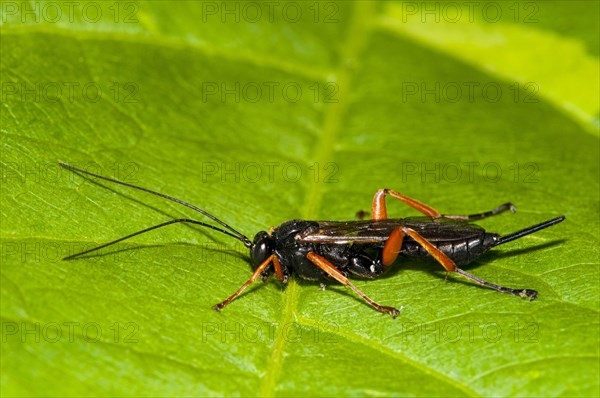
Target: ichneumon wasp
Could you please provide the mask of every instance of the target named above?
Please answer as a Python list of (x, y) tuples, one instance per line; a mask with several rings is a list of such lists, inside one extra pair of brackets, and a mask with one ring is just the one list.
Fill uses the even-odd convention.
[[(68, 260), (106, 247), (136, 236), (171, 224), (184, 223), (199, 225), (217, 231), (241, 241), (249, 249), (254, 273), (234, 294), (213, 307), (219, 311), (236, 298), (251, 284), (259, 278), (264, 280), (274, 274), (279, 281), (285, 284), (293, 273), (303, 279), (314, 280), (334, 279), (350, 288), (376, 310), (396, 317), (400, 311), (395, 308), (378, 304), (355, 286), (349, 279), (349, 275), (373, 280), (382, 275), (395, 261), (399, 254), (411, 257), (432, 257), (449, 272), (453, 272), (489, 288), (532, 300), (538, 296), (536, 290), (507, 288), (484, 280), (457, 267), (472, 262), (492, 248), (562, 222), (566, 217), (561, 216), (504, 236), (487, 232), (482, 228), (468, 222), (486, 218), (508, 210), (515, 212), (516, 208), (510, 203), (506, 203), (490, 211), (469, 215), (444, 215), (431, 207), (390, 189), (381, 189), (376, 192), (372, 204), (371, 220), (343, 221), (321, 221), (291, 220), (265, 231), (257, 232), (253, 241), (218, 218), (195, 206), (170, 196), (145, 188), (99, 175), (59, 162), (60, 167), (79, 173), (140, 190), (180, 204), (196, 211), (220, 225), (218, 226), (187, 218), (170, 220), (85, 251), (63, 258)], [(425, 217), (388, 219), (385, 198), (390, 195), (422, 213)]]

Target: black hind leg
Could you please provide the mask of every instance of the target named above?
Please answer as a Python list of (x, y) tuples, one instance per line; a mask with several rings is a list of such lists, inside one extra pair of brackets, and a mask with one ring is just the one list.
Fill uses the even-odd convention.
[(513, 213), (517, 212), (516, 211), (516, 207), (511, 203), (505, 203), (490, 211), (468, 215), (442, 215), (442, 217), (450, 219), (463, 220), (471, 221), (478, 220), (490, 217), (496, 215), (505, 211), (509, 210)]

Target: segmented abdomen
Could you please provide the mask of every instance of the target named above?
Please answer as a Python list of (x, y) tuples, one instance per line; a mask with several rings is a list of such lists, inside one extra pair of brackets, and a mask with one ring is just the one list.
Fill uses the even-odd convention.
[[(492, 246), (488, 244), (488, 240), (485, 235), (492, 235), (490, 234), (481, 234), (483, 235), (464, 240), (443, 241), (431, 242), (440, 250), (454, 261), (457, 265), (466, 264), (475, 260), (488, 250)], [(405, 240), (402, 249), (401, 254), (412, 257), (431, 257), (427, 251), (419, 244), (412, 240)]]

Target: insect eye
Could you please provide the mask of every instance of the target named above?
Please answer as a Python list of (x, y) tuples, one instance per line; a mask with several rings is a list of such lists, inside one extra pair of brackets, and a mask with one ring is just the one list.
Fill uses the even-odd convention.
[(253, 242), (253, 246), (251, 252), (252, 261), (255, 269), (263, 262), (272, 254), (271, 239), (269, 235), (264, 231), (260, 231), (262, 232), (257, 233), (255, 237)]

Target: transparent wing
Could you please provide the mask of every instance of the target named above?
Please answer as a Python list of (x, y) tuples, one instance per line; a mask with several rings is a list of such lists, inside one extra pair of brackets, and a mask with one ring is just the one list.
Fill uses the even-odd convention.
[(378, 220), (342, 221), (317, 221), (320, 230), (300, 236), (299, 241), (306, 243), (342, 244), (355, 243), (372, 243), (385, 242), (393, 230), (401, 226), (405, 226), (414, 230), (431, 242), (442, 241), (448, 242), (468, 239), (479, 236), (484, 230), (479, 226), (460, 221), (441, 218), (435, 220), (425, 217)]

